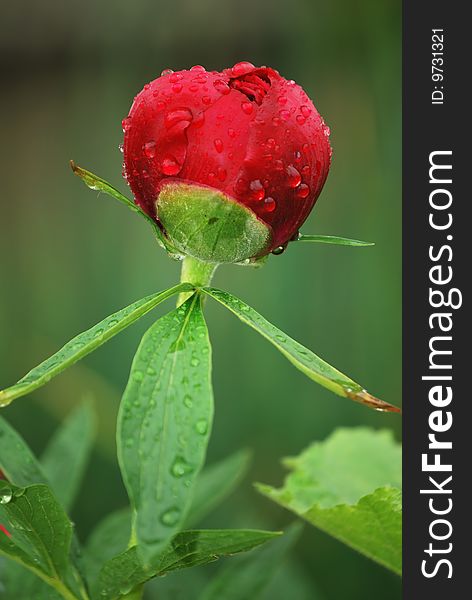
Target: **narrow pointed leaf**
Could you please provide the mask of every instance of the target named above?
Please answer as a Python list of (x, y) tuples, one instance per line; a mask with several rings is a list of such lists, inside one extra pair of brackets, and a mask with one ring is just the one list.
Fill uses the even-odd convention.
[(203, 292), (216, 300), (231, 311), (242, 321), (258, 332), (277, 348), (293, 365), (314, 381), (338, 395), (345, 397), (380, 411), (400, 412), (398, 408), (374, 397), (370, 394), (360, 385), (339, 371), (308, 349), (290, 337), (272, 324), (251, 307), (231, 294), (214, 288), (203, 288)]
[(94, 414), (90, 403), (84, 401), (66, 420), (55, 433), (45, 450), (41, 459), (42, 468), (48, 480), (58, 499), (67, 511), (72, 505), (82, 480), (92, 446), (94, 433)]
[(61, 349), (32, 370), (14, 385), (0, 392), (0, 407), (7, 406), (15, 399), (31, 392), (48, 383), (51, 379), (82, 358), (96, 349), (172, 295), (191, 290), (192, 286), (188, 284), (181, 284), (162, 292), (148, 296), (111, 315), (91, 328), (73, 338)]
[(154, 563), (146, 569), (142, 564), (135, 546), (105, 564), (101, 571), (98, 584), (93, 595), (93, 600), (117, 600), (132, 589), (156, 576), (162, 576), (172, 571), (202, 565), (216, 560), (221, 557), (248, 551), (278, 536), (278, 533), (253, 530), (197, 530), (195, 531), (184, 531), (174, 536), (169, 545)]
[(327, 244), (348, 246), (363, 247), (372, 246), (376, 243), (336, 236), (328, 235), (305, 235), (301, 234), (299, 238), (295, 241)]
[(402, 512), (401, 507), (401, 446), (394, 442), (391, 432), (371, 430), (367, 428), (338, 429), (324, 442), (316, 443), (309, 447), (298, 457), (284, 460), (286, 465), (291, 471), (280, 489), (258, 484), (258, 490), (272, 500), (375, 561), (401, 575), (402, 550), (401, 545)]
[(1, 481), (0, 490), (0, 521), (9, 533), (0, 532), (0, 553), (26, 567), (58, 591), (65, 599), (82, 598), (82, 588), (70, 560), (70, 553), (72, 537), (72, 526), (66, 515), (46, 485), (40, 484), (20, 488)]
[(204, 462), (213, 416), (213, 398), (211, 384), (211, 348), (201, 306), (201, 297), (197, 292), (181, 306), (157, 321), (144, 335), (133, 362), (130, 377), (120, 408), (117, 434), (119, 463), (132, 506), (136, 514), (134, 531), (143, 560), (147, 563), (167, 545), (173, 535), (182, 527), (191, 503), (196, 480)]
[(74, 174), (81, 178), (84, 183), (91, 189), (97, 191), (107, 194), (126, 206), (127, 208), (136, 213), (146, 220), (153, 230), (154, 234), (161, 245), (165, 247), (167, 243), (156, 221), (153, 219), (136, 204), (125, 196), (105, 180), (99, 177), (91, 172), (76, 165), (74, 161), (69, 161)]
[(198, 600), (255, 600), (260, 597), (275, 575), (281, 563), (300, 536), (303, 526), (299, 522), (293, 524), (282, 536), (247, 556), (243, 556), (228, 562), (213, 578), (200, 596)]
[(229, 495), (230, 495), (240, 482), (246, 473), (249, 467), (251, 457), (251, 453), (246, 450), (241, 450), (220, 461), (205, 468), (202, 472), (197, 481), (194, 495), (189, 513), (185, 523), (185, 527), (191, 527), (200, 522), (205, 516), (209, 514)]

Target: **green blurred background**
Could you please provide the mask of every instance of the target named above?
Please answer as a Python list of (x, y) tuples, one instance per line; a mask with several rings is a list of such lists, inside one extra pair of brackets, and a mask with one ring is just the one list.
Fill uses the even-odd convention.
[[(376, 241), (374, 248), (351, 248), (293, 244), (284, 255), (271, 258), (262, 270), (227, 266), (218, 270), (214, 283), (241, 296), (272, 321), (385, 400), (399, 404), (401, 391), (400, 124), (401, 6), (399, 0), (260, 0), (107, 0), (57, 0), (2, 2), (0, 29), (1, 96), (0, 107), (1, 234), (0, 239), (0, 385), (10, 384), (75, 334), (136, 299), (177, 282), (180, 267), (160, 251), (145, 223), (109, 198), (87, 190), (67, 167), (71, 157), (126, 191), (121, 175), (121, 123), (135, 94), (165, 68), (182, 69), (198, 63), (217, 70), (242, 60), (271, 65), (304, 87), (331, 128), (334, 157), (328, 182), (303, 232), (335, 234)], [(209, 526), (284, 527), (291, 517), (252, 490), (252, 481), (280, 484), (283, 476), (280, 458), (300, 452), (310, 442), (324, 438), (337, 427), (363, 424), (399, 430), (399, 418), (374, 412), (328, 393), (300, 374), (261, 338), (215, 304), (207, 302), (207, 314), (214, 350), (215, 421), (208, 459), (210, 463), (245, 445), (254, 451), (253, 469), (236, 495), (205, 523)], [(39, 454), (58, 422), (85, 396), (94, 396), (99, 416), (98, 438), (91, 466), (73, 516), (82, 539), (99, 518), (127, 502), (115, 459), (114, 430), (117, 407), (140, 336), (151, 321), (152, 316), (127, 331), (31, 397), (23, 398), (3, 413)], [(267, 597), (273, 600), (400, 599), (399, 579), (315, 529), (308, 527)], [(183, 575), (194, 591), (181, 597), (191, 600), (214, 569), (210, 566)], [(159, 583), (150, 588), (150, 597), (159, 597)], [(174, 575), (164, 585), (169, 590), (177, 583)]]

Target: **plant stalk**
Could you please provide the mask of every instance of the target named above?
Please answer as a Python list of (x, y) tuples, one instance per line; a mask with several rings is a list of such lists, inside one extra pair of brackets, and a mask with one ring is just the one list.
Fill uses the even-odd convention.
[[(205, 262), (201, 261), (190, 256), (186, 256), (183, 261), (182, 265), (180, 281), (189, 283), (199, 288), (200, 287), (208, 286), (211, 282), (213, 276), (218, 264)], [(179, 306), (192, 295), (192, 292), (184, 292), (178, 295), (177, 306)]]

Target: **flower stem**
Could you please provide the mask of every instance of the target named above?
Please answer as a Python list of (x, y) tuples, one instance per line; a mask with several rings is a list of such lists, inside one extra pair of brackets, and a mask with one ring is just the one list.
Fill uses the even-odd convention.
[[(218, 265), (215, 263), (210, 263), (201, 261), (190, 256), (186, 256), (183, 260), (181, 274), (181, 282), (186, 282), (198, 287), (203, 287), (209, 285), (212, 279), (214, 273)], [(178, 295), (177, 306), (179, 306), (192, 295), (192, 292), (185, 292)]]

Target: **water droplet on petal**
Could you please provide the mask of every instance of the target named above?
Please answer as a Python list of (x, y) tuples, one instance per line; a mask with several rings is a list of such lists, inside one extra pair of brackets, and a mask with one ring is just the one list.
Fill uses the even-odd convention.
[(205, 67), (204, 67), (200, 65), (195, 65), (190, 68), (190, 71), (201, 72), (201, 73), (205, 73), (206, 71)]
[(137, 382), (141, 382), (144, 378), (144, 374), (141, 370), (137, 370), (133, 372), (133, 380)]
[(193, 401), (191, 396), (187, 394), (186, 394), (183, 401), (185, 406), (190, 409), (193, 405)]
[(303, 117), (308, 118), (310, 115), (312, 111), (308, 106), (304, 105), (300, 107), (300, 111), (303, 116)]
[(296, 120), (299, 125), (303, 125), (305, 123), (306, 119), (303, 115), (300, 114), (296, 116)]
[(214, 140), (214, 145), (217, 152), (220, 153), (223, 151), (223, 143), (221, 139), (218, 138)]
[(309, 186), (303, 183), (297, 188), (295, 193), (297, 197), (302, 199), (306, 198), (309, 194), (310, 190)]
[(171, 83), (175, 83), (182, 79), (183, 77), (184, 76), (180, 73), (172, 73), (169, 78), (169, 80)]
[(193, 467), (187, 463), (183, 457), (177, 457), (174, 462), (171, 468), (171, 474), (175, 477), (179, 478), (193, 471)]
[(286, 170), (286, 172), (288, 176), (288, 183), (289, 187), (294, 188), (298, 187), (300, 185), (301, 181), (301, 176), (299, 172), (293, 165), (289, 165)]
[(168, 156), (163, 159), (161, 166), (161, 170), (164, 175), (171, 176), (178, 174), (181, 169), (181, 165), (176, 161), (174, 157)]
[(230, 89), (227, 83), (220, 79), (218, 79), (213, 82), (213, 84), (216, 90), (220, 92), (221, 94), (226, 95), (230, 93)]
[(235, 77), (239, 77), (244, 75), (250, 72), (255, 69), (255, 66), (251, 63), (246, 61), (242, 61), (234, 65), (231, 70), (233, 76)]
[(265, 191), (263, 185), (259, 179), (255, 179), (249, 183), (249, 188), (250, 192), (249, 195), (251, 200), (255, 201), (259, 201), (263, 199), (265, 195)]
[(170, 128), (176, 124), (182, 121), (191, 122), (193, 118), (192, 112), (186, 108), (182, 108), (171, 111), (167, 113), (164, 120), (166, 128)]
[(173, 70), (168, 68), (169, 69), (165, 69), (161, 72), (161, 76), (165, 76), (173, 73), (174, 72)]
[(180, 83), (174, 83), (172, 86), (172, 91), (175, 93), (179, 93), (182, 91), (183, 87), (184, 86)]
[(146, 143), (145, 143), (143, 147), (143, 151), (146, 157), (150, 159), (154, 158), (156, 154), (156, 142), (153, 140), (151, 140)]
[(227, 176), (227, 172), (224, 168), (220, 167), (218, 167), (217, 170), (217, 176), (219, 180), (219, 181), (223, 182), (225, 181)]
[(266, 197), (264, 200), (264, 207), (265, 211), (269, 212), (273, 212), (274, 211), (276, 207), (276, 203), (274, 199), (271, 197)]
[(227, 132), (229, 137), (231, 138), (235, 138), (237, 134), (235, 130), (233, 128), (229, 128)]
[(206, 105), (207, 105), (211, 104), (211, 100), (212, 101), (210, 96), (203, 96), (202, 99), (202, 103)]
[(249, 115), (250, 114), (253, 112), (253, 106), (251, 102), (248, 102), (246, 101), (241, 103), (241, 108), (244, 113)]
[(278, 255), (282, 254), (285, 250), (286, 246), (282, 245), (280, 246), (279, 246), (272, 251), (272, 254), (277, 255)]
[(279, 111), (279, 114), (282, 119), (286, 121), (290, 118), (290, 113), (288, 110), (284, 109), (283, 109)]
[(278, 103), (283, 106), (286, 105), (287, 101), (287, 97), (285, 96), (280, 96), (278, 99)]

